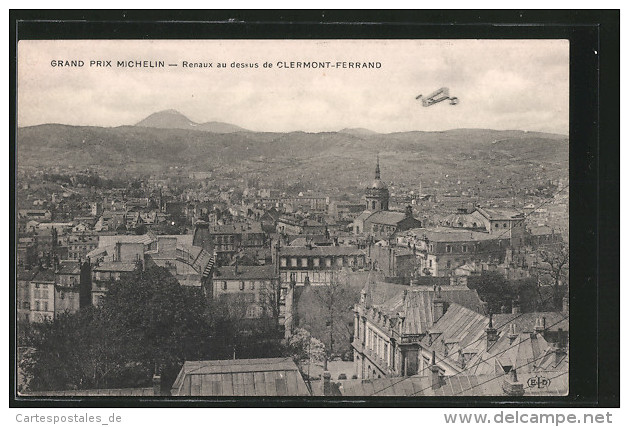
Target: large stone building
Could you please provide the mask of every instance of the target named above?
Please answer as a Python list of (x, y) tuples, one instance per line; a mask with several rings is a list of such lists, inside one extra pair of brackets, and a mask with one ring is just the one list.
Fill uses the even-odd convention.
[(340, 270), (344, 268), (359, 269), (366, 268), (366, 256), (365, 251), (354, 246), (315, 246), (311, 244), (306, 246), (283, 246), (278, 251), (280, 276), (283, 283), (288, 283), (293, 279), (297, 286), (302, 286), (306, 283), (313, 285), (327, 285), (337, 278)]
[(354, 331), (354, 340), (352, 344), (354, 351), (355, 374), (361, 379), (379, 378), (389, 376), (408, 376), (417, 374), (419, 369), (420, 342), (431, 330), (433, 326), (447, 310), (449, 305), (456, 304), (466, 307), (480, 314), (485, 308), (476, 291), (463, 286), (450, 286), (442, 288), (423, 286), (406, 286), (387, 283), (369, 283), (361, 293), (361, 301), (355, 308)]

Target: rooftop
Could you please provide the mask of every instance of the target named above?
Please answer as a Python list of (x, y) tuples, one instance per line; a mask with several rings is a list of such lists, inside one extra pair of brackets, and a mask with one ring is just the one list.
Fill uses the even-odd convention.
[(173, 385), (171, 392), (171, 396), (309, 396), (310, 393), (297, 367), (291, 358), (268, 358), (261, 359), (212, 360), (208, 361), (186, 361)]

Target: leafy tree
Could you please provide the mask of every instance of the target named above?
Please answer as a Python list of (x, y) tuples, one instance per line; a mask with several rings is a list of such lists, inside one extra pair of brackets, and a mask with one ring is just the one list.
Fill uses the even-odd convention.
[(475, 280), (469, 283), (469, 288), (476, 289), (481, 299), (488, 304), (488, 310), (493, 313), (500, 313), (502, 305), (510, 307), (515, 295), (512, 288), (505, 277), (501, 273), (493, 271), (483, 271), (481, 275)]
[(161, 371), (164, 384), (172, 384), (184, 360), (211, 358), (210, 338), (211, 332), (206, 303), (199, 290), (181, 286), (166, 270), (160, 267), (153, 267), (143, 272), (139, 272), (130, 280), (112, 283), (99, 308), (87, 307), (74, 314), (61, 315), (53, 322), (47, 322), (36, 326), (24, 340), (24, 345), (33, 350), (21, 361), (21, 368), (29, 380), (29, 387), (33, 390), (50, 390), (123, 387), (148, 385), (156, 367)]

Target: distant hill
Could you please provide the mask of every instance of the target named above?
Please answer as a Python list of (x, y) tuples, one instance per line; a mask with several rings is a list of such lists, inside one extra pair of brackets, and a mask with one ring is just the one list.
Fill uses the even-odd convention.
[(56, 166), (82, 168), (89, 167), (116, 173), (154, 173), (176, 167), (191, 170), (215, 170), (241, 177), (252, 173), (271, 179), (290, 183), (301, 181), (315, 188), (362, 187), (372, 180), (376, 154), (379, 153), (383, 180), (388, 183), (404, 183), (408, 186), (418, 185), (421, 180), (425, 189), (434, 181), (443, 182), (447, 179), (462, 179), (469, 186), (495, 185), (498, 180), (510, 180), (508, 185), (520, 186), (523, 182), (568, 177), (568, 136), (532, 132), (477, 129), (461, 129), (439, 132), (409, 132), (359, 135), (343, 132), (305, 133), (239, 132), (225, 133), (200, 130), (176, 112), (161, 112), (142, 120), (143, 125), (108, 128), (48, 124), (18, 129), (18, 166), (41, 168)]
[(375, 135), (378, 133), (376, 132), (368, 129), (362, 128), (345, 128), (341, 130), (338, 132), (343, 133), (350, 134), (356, 136), (366, 136)]
[(213, 121), (202, 123), (193, 122), (184, 115), (177, 111), (172, 109), (158, 112), (150, 115), (136, 124), (137, 127), (144, 127), (164, 129), (179, 129), (203, 131), (217, 133), (245, 132), (248, 130), (235, 125), (227, 123)]

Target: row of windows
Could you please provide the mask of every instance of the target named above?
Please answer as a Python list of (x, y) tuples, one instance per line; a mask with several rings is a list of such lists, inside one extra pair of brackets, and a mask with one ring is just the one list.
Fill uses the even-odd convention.
[(35, 301), (35, 311), (48, 311), (48, 303), (49, 302), (45, 301), (42, 303), (39, 302), (41, 301)]
[[(356, 257), (355, 259), (351, 257), (337, 257), (335, 261), (335, 265), (340, 266), (347, 264), (354, 265), (352, 264), (356, 263), (361, 266), (363, 262), (363, 257)], [(301, 258), (292, 257), (294, 258), (290, 258), (290, 266), (293, 267), (298, 267), (298, 266), (306, 268), (309, 266), (309, 258), (305, 257)], [(322, 266), (322, 258), (312, 258), (312, 264), (314, 268)], [(323, 264), (327, 267), (331, 267), (333, 263), (332, 258), (327, 257), (323, 259)], [(282, 257), (280, 261), (281, 267), (287, 267), (288, 261), (286, 257)]]
[[(244, 291), (246, 287), (250, 290), (255, 290), (256, 288), (256, 281), (249, 281), (247, 287), (245, 281), (239, 281), (239, 290)], [(227, 290), (228, 286), (228, 282), (223, 280), (221, 286), (222, 290)], [(270, 282), (266, 281), (261, 282), (264, 286), (268, 286)]]
[(38, 289), (34, 290), (34, 298), (37, 299), (48, 299), (49, 296), (48, 291), (49, 290), (36, 290)]

